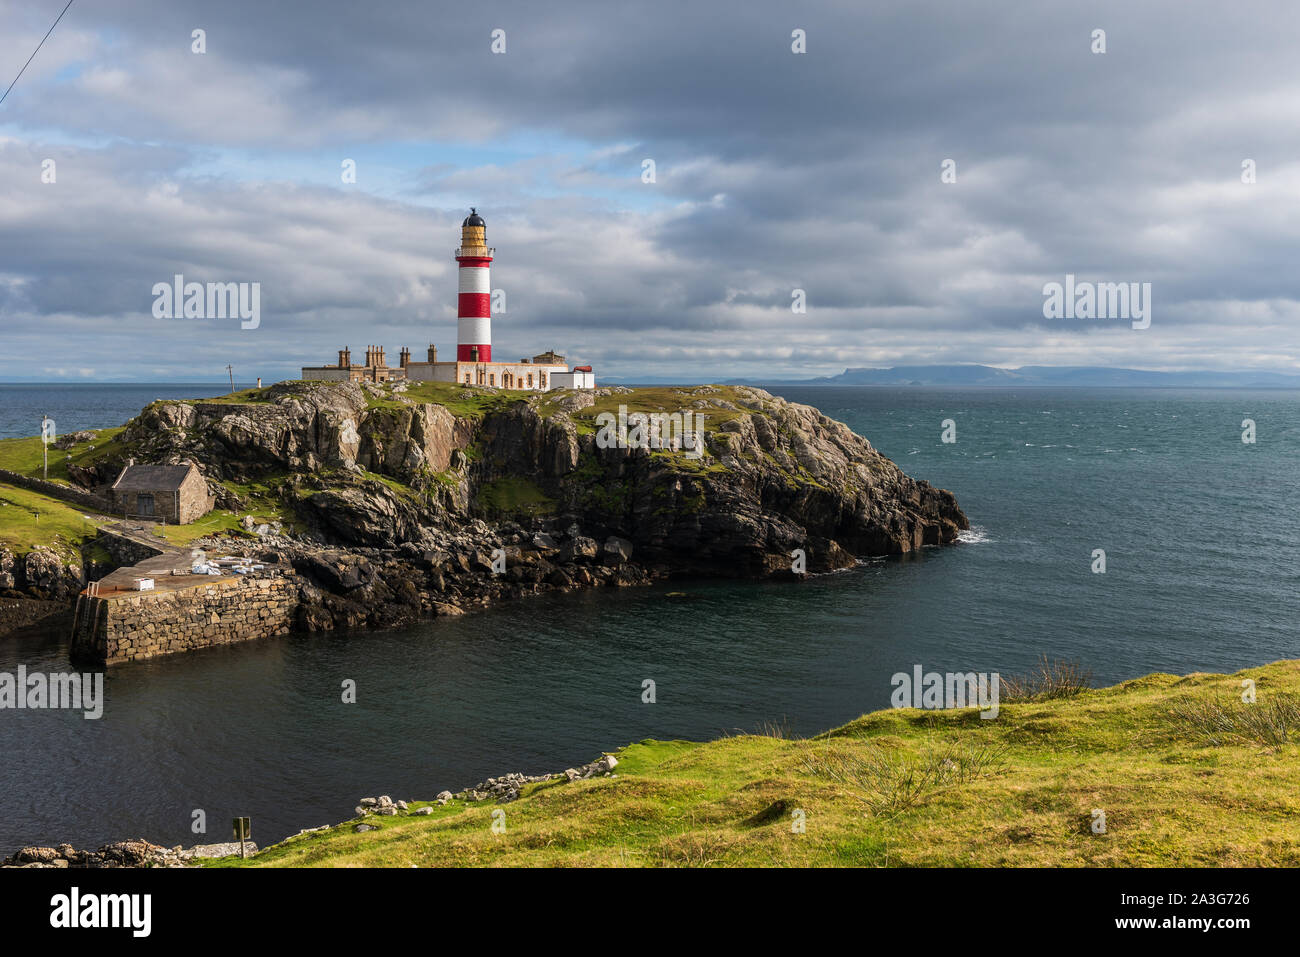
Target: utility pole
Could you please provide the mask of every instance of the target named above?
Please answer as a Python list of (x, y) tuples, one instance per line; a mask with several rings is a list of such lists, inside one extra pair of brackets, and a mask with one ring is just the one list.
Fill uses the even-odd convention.
[(49, 427), (49, 420), (47, 415), (42, 414), (41, 433), (43, 448), (43, 479), (48, 481), (48, 459)]
[(233, 376), (233, 368), (229, 363), (226, 367), (230, 376), (230, 391), (232, 395), (234, 393)]

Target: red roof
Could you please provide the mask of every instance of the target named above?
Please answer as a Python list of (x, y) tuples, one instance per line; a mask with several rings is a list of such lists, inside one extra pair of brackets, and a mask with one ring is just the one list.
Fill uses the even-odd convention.
[(587, 365), (583, 366), (577, 366), (571, 371), (578, 372), (582, 372), (589, 373), (593, 371), (591, 365)]

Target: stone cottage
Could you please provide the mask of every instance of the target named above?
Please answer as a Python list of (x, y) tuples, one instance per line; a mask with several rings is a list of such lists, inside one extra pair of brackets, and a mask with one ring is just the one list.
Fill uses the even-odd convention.
[(110, 489), (114, 512), (130, 517), (156, 520), (174, 524), (184, 524), (194, 521), (211, 511), (215, 502), (200, 471), (194, 463), (174, 465), (138, 465), (129, 461)]

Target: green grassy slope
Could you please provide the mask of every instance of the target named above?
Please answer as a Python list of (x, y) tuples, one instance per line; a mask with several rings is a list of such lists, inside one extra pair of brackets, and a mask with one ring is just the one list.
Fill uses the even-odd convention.
[(36, 545), (48, 545), (65, 558), (76, 557), (81, 546), (98, 535), (98, 524), (96, 519), (87, 518), (84, 510), (56, 499), (0, 482), (0, 543), (16, 555), (24, 555)]
[[(66, 450), (59, 449), (50, 444), (48, 451), (48, 480), (60, 484), (70, 484), (67, 467), (68, 463), (88, 468), (107, 456), (114, 455), (121, 451), (120, 438), (126, 427), (92, 430), (94, 438), (77, 444)], [(43, 443), (39, 436), (0, 440), (0, 467), (33, 478), (43, 478)]]
[[(269, 848), (242, 866), (808, 866), (1157, 866), (1300, 865), (1300, 661), (1284, 661), (1232, 675), (1153, 676), (1069, 697), (1003, 704), (999, 718), (983, 721), (974, 710), (940, 712), (905, 709), (876, 712), (810, 740), (788, 740), (776, 735), (746, 735), (704, 743), (643, 741), (618, 751), (617, 777), (533, 785), (513, 804), (453, 802), (428, 816), (369, 817), (379, 830), (354, 834), (352, 821)], [(1259, 701), (1242, 703), (1242, 679), (1255, 679)], [(1092, 832), (1093, 809), (1105, 810), (1106, 833)], [(504, 811), (505, 833), (494, 833), (492, 812)], [(241, 866), (238, 860), (225, 859), (212, 866)]]

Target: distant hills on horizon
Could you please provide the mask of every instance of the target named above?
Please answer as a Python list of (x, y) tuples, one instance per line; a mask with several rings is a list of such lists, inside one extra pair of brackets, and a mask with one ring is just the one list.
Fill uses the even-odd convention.
[[(939, 364), (931, 365), (905, 365), (882, 368), (849, 368), (838, 375), (804, 378), (737, 377), (723, 380), (718, 378), (649, 376), (601, 376), (597, 370), (597, 384), (689, 385), (707, 383), (773, 385), (927, 387), (1096, 387), (1269, 388), (1300, 389), (1300, 375), (1265, 371), (1223, 371), (1201, 370), (1176, 372), (1089, 366), (1027, 366), (1011, 369), (974, 364)], [(16, 377), (0, 381), (0, 385), (65, 385), (83, 387), (118, 385), (183, 384), (212, 384), (228, 388), (226, 379), (174, 378), (167, 383), (147, 381), (76, 379), (53, 380), (34, 377)], [(237, 387), (247, 388), (253, 383), (241, 384)]]
[[(900, 366), (881, 368), (850, 368), (837, 375), (802, 379), (780, 379), (749, 377), (727, 379), (724, 384), (822, 385), (833, 386), (994, 387), (1096, 387), (1273, 388), (1300, 388), (1300, 374), (1253, 371), (1226, 372), (1205, 370), (1173, 372), (1120, 368), (1081, 366), (1027, 366), (1011, 369), (971, 364)], [(676, 381), (667, 378), (628, 378), (627, 382), (666, 383)]]

